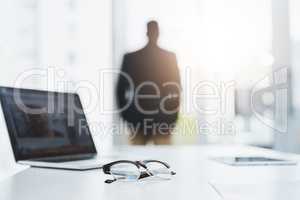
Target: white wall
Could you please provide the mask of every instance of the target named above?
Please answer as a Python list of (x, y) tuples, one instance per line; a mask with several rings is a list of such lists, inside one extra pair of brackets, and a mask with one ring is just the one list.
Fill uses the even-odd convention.
[(289, 116), (288, 121), (289, 119), (288, 128), (288, 135), (283, 135), (281, 141), (281, 150), (291, 152), (300, 153), (300, 127), (299, 122), (300, 112), (300, 81), (299, 77), (300, 73), (300, 26), (299, 22), (300, 16), (300, 2), (297, 0), (289, 0), (289, 40), (290, 56), (291, 78), (291, 86), (290, 88), (291, 92), (291, 96), (293, 112)]
[(275, 55), (277, 59), (273, 68), (288, 67), (290, 70), (290, 77), (291, 79), (289, 91), (290, 91), (288, 98), (290, 98), (291, 102), (291, 110), (289, 110), (288, 121), (288, 132), (281, 134), (275, 133), (276, 139), (275, 148), (282, 151), (300, 153), (300, 129), (299, 122), (300, 96), (300, 82), (299, 78), (300, 70), (300, 27), (299, 20), (300, 16), (299, 12), (300, 8), (300, 2), (297, 0), (282, 1), (280, 0), (273, 0), (273, 15), (274, 33), (275, 35), (273, 43), (273, 48)]
[(299, 110), (300, 108), (300, 82), (299, 78), (300, 70), (300, 25), (299, 21), (300, 17), (300, 1), (298, 0), (290, 0), (290, 6), (289, 4), (290, 14), (290, 32), (291, 52), (291, 61), (292, 69), (293, 77), (292, 75), (293, 95), (293, 99), (294, 107)]

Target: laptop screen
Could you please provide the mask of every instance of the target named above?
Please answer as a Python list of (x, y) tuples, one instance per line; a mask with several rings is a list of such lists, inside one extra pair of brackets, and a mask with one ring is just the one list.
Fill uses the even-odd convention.
[(95, 154), (96, 150), (90, 132), (78, 94), (52, 92), (21, 89), (6, 88), (0, 87), (0, 98), (6, 123), (16, 160), (22, 160), (46, 158), (52, 157), (63, 156), (87, 154)]

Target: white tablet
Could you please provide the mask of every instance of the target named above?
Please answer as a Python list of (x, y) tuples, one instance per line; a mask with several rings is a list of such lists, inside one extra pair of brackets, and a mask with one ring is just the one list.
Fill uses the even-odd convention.
[(248, 157), (219, 157), (213, 158), (213, 160), (226, 164), (234, 166), (250, 166), (269, 165), (297, 165), (297, 162), (295, 161), (282, 159), (263, 157), (255, 156), (252, 156)]

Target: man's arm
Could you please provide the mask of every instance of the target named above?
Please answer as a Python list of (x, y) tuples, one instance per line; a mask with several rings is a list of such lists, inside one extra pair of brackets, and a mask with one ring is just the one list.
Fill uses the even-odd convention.
[(129, 83), (126, 77), (127, 74), (128, 76), (128, 56), (126, 53), (123, 58), (122, 64), (118, 80), (117, 85), (116, 93), (117, 99), (117, 105), (119, 109), (122, 109), (127, 104), (127, 100), (125, 95), (127, 88), (128, 90), (129, 84)]
[(172, 54), (174, 64), (174, 68), (175, 72), (174, 73), (175, 81), (180, 87), (181, 90), (181, 82), (179, 69), (176, 56), (175, 54)]

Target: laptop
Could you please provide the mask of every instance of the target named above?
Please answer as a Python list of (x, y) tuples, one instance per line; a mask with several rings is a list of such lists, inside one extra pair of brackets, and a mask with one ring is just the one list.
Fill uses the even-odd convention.
[(0, 123), (3, 123), (8, 132), (14, 156), (17, 163), (37, 167), (77, 170), (85, 170), (101, 168), (103, 164), (97, 157), (97, 152), (82, 106), (79, 96), (73, 93), (64, 93), (23, 89), (0, 87), (0, 97), (2, 112), (0, 109)]

